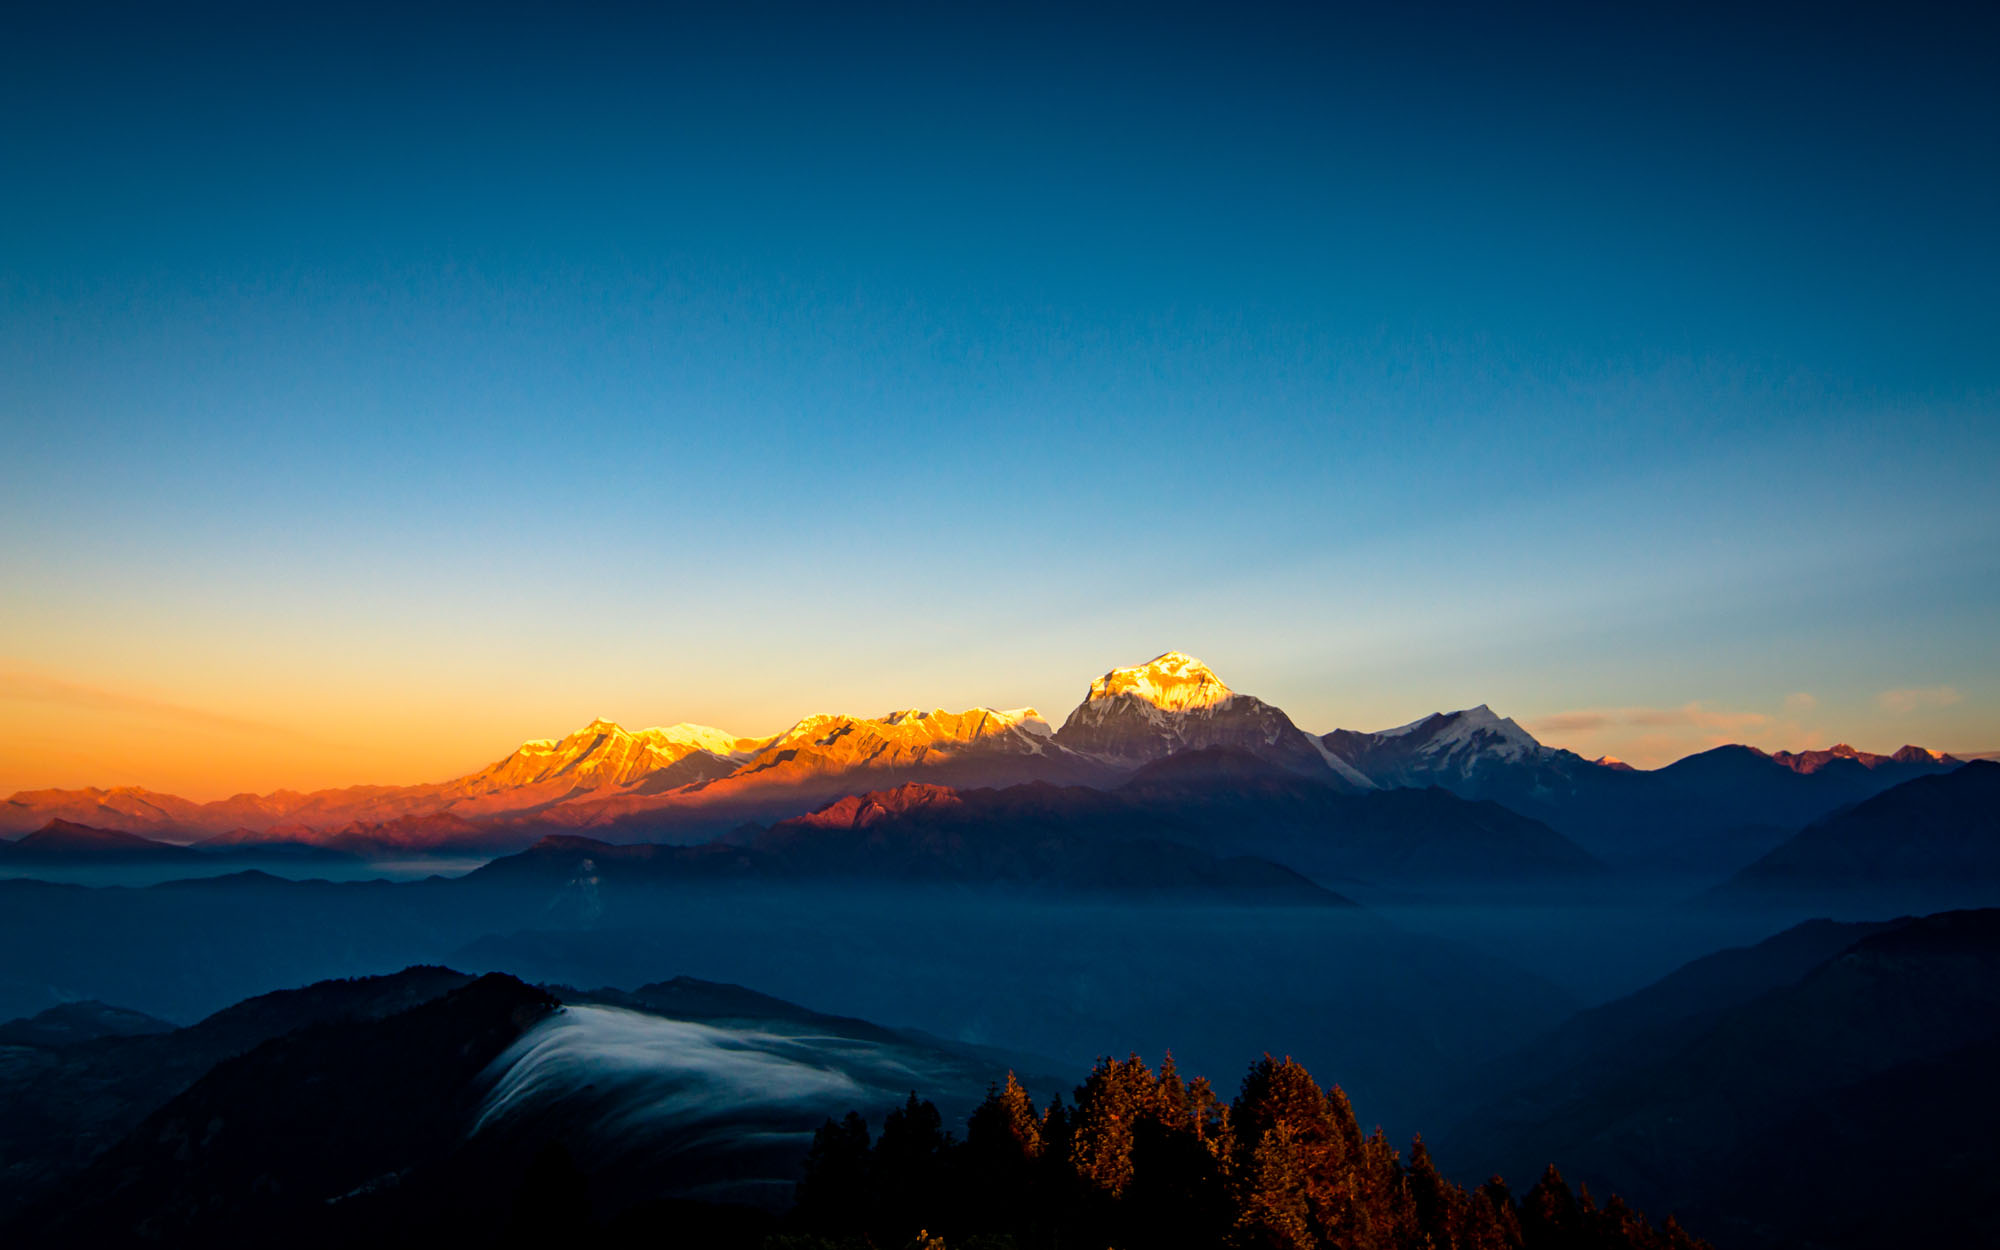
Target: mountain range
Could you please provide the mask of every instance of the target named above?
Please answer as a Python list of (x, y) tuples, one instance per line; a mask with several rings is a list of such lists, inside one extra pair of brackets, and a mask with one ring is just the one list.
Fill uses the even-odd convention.
[[(1463, 800), (1491, 803), (1546, 827), (1612, 866), (1689, 867), (1719, 877), (1746, 865), (1804, 826), (1910, 779), (1951, 771), (1961, 761), (1913, 746), (1882, 757), (1848, 748), (1771, 755), (1747, 746), (1723, 746), (1651, 771), (1543, 745), (1516, 723), (1483, 706), (1432, 715), (1388, 731), (1307, 733), (1274, 704), (1234, 691), (1191, 655), (1171, 652), (1100, 676), (1058, 729), (1033, 709), (902, 710), (875, 717), (817, 714), (763, 739), (690, 724), (633, 731), (600, 719), (564, 737), (532, 740), (486, 768), (442, 783), (240, 795), (205, 803), (136, 788), (22, 791), (0, 804), (0, 836), (48, 830), (52, 821), (214, 848), (305, 844), (367, 856), (425, 853), (442, 848), (490, 853), (520, 849), (552, 833), (573, 832), (608, 842), (693, 842), (805, 815), (835, 800), (915, 782), (963, 791), (1038, 783), (1111, 792), (1138, 780), (1148, 766), (1189, 753), (1225, 750), (1258, 764), (1258, 787), (1310, 784), (1314, 803), (1387, 791), (1440, 789)], [(1236, 780), (1209, 769), (1209, 798), (1228, 802)]]

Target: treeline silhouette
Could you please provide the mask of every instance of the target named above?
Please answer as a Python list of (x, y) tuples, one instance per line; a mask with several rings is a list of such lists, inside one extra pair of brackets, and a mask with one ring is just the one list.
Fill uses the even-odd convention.
[(797, 1250), (825, 1247), (1071, 1248), (1240, 1247), (1253, 1250), (1683, 1250), (1704, 1246), (1670, 1218), (1657, 1227), (1615, 1197), (1599, 1206), (1586, 1190), (1574, 1192), (1553, 1167), (1518, 1200), (1498, 1177), (1470, 1191), (1440, 1176), (1419, 1137), (1404, 1160), (1381, 1134), (1364, 1135), (1342, 1090), (1321, 1088), (1299, 1063), (1266, 1057), (1252, 1067), (1233, 1102), (1224, 1103), (1204, 1079), (1183, 1080), (1169, 1055), (1156, 1073), (1136, 1056), (1101, 1060), (1067, 1107), (1058, 1096), (1040, 1112), (1012, 1075), (971, 1114), (962, 1139), (946, 1132), (936, 1106), (915, 1096), (886, 1117), (878, 1138), (856, 1112), (816, 1132), (785, 1234), (765, 1244)]

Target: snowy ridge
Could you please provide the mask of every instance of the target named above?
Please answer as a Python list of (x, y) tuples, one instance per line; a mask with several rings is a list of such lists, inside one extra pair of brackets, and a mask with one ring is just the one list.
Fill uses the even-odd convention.
[(1463, 781), (1493, 769), (1542, 763), (1566, 754), (1544, 746), (1511, 718), (1501, 717), (1484, 704), (1472, 708), (1427, 716), (1394, 728), (1373, 732), (1336, 730), (1317, 741), (1324, 750), (1383, 786), (1446, 784)]
[(1376, 789), (1380, 788), (1375, 782), (1332, 751), (1322, 739), (1308, 735), (1313, 745), (1317, 749), (1328, 766), (1346, 781), (1363, 789)]

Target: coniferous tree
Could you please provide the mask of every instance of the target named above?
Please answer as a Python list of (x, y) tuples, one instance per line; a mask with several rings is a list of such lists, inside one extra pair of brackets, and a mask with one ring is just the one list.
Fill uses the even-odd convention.
[(1239, 1186), (1253, 1187), (1240, 1198), (1246, 1211), (1280, 1201), (1276, 1194), (1267, 1198), (1254, 1191), (1270, 1176), (1270, 1160), (1256, 1166), (1257, 1152), (1265, 1138), (1281, 1127), (1288, 1130), (1288, 1152), (1306, 1205), (1307, 1221), (1318, 1237), (1349, 1248), (1374, 1244), (1377, 1220), (1366, 1204), (1375, 1186), (1367, 1172), (1381, 1163), (1365, 1156), (1360, 1132), (1345, 1094), (1337, 1088), (1323, 1092), (1303, 1067), (1289, 1058), (1279, 1062), (1267, 1056), (1252, 1068), (1232, 1109)]
[(795, 1201), (800, 1218), (815, 1228), (839, 1235), (862, 1233), (870, 1220), (872, 1183), (869, 1127), (859, 1114), (851, 1111), (840, 1123), (829, 1118), (815, 1133), (805, 1161), (803, 1175), (797, 1187)]
[(1011, 1071), (1004, 1086), (994, 1086), (968, 1120), (966, 1139), (954, 1169), (963, 1218), (979, 1228), (1012, 1232), (1032, 1229), (1044, 1202), (1041, 1160), (1043, 1153), (1043, 1124), (1027, 1094)]
[(1124, 1060), (1102, 1059), (1077, 1091), (1073, 1111), (1057, 1096), (1040, 1116), (1014, 1076), (993, 1087), (970, 1118), (963, 1143), (945, 1133), (936, 1107), (914, 1095), (889, 1115), (873, 1148), (859, 1115), (821, 1126), (806, 1162), (793, 1228), (882, 1247), (927, 1242), (1037, 1250), (1104, 1244), (1126, 1250), (1226, 1247), (1249, 1250), (1707, 1250), (1670, 1219), (1657, 1230), (1617, 1197), (1599, 1206), (1585, 1187), (1579, 1194), (1552, 1167), (1519, 1203), (1498, 1176), (1470, 1193), (1441, 1175), (1420, 1137), (1411, 1144), (1407, 1165), (1379, 1129), (1364, 1138), (1345, 1095), (1336, 1087), (1323, 1090), (1297, 1062), (1266, 1057), (1251, 1068), (1233, 1105), (1223, 1105), (1203, 1079), (1184, 1080), (1168, 1055), (1156, 1075), (1135, 1055)]
[(1102, 1058), (1076, 1094), (1076, 1105), (1071, 1152), (1076, 1172), (1088, 1187), (1115, 1198), (1122, 1193), (1132, 1178), (1131, 1153), (1134, 1122), (1153, 1111), (1157, 1089), (1156, 1079), (1135, 1054), (1125, 1061)]
[(1520, 1219), (1526, 1241), (1535, 1250), (1579, 1250), (1584, 1216), (1574, 1194), (1554, 1164), (1550, 1164), (1542, 1177), (1523, 1199), (1520, 1208)]
[(939, 1227), (949, 1214), (943, 1157), (949, 1142), (936, 1106), (911, 1092), (904, 1106), (887, 1114), (873, 1153), (872, 1187), (878, 1206), (871, 1227), (889, 1239), (906, 1239), (921, 1229)]
[(1475, 1192), (1471, 1206), (1473, 1243), (1480, 1250), (1521, 1250), (1525, 1243), (1517, 1209), (1509, 1189), (1499, 1176), (1491, 1178)]
[(1312, 1209), (1307, 1173), (1312, 1146), (1304, 1141), (1290, 1122), (1281, 1120), (1259, 1134), (1244, 1163), (1236, 1225), (1241, 1241), (1257, 1250), (1312, 1250), (1323, 1242), (1323, 1230)]
[(1235, 1222), (1227, 1185), (1227, 1114), (1204, 1079), (1183, 1083), (1170, 1052), (1163, 1060), (1149, 1111), (1136, 1118), (1132, 1136), (1132, 1179), (1123, 1197), (1120, 1223), (1136, 1247), (1220, 1244)]
[(1412, 1244), (1435, 1250), (1458, 1250), (1465, 1244), (1468, 1219), (1468, 1199), (1462, 1190), (1439, 1173), (1422, 1139), (1419, 1135), (1412, 1143), (1409, 1163), (1404, 1173), (1404, 1189), (1409, 1201), (1412, 1224)]

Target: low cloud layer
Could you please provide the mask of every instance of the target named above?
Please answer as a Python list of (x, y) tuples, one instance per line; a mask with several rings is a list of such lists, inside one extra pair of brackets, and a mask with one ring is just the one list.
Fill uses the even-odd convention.
[(1780, 708), (1771, 710), (1721, 707), (1695, 700), (1672, 708), (1640, 705), (1572, 709), (1529, 720), (1523, 726), (1549, 745), (1565, 747), (1591, 757), (1606, 755), (1644, 767), (1658, 767), (1685, 756), (1723, 744), (1741, 742), (1769, 749), (1798, 749), (1821, 744), (1822, 733), (1804, 719), (1817, 709), (1817, 700), (1810, 693), (1800, 692), (1786, 696)]
[(1698, 701), (1671, 708), (1639, 706), (1587, 709), (1556, 713), (1527, 722), (1525, 727), (1538, 736), (1594, 733), (1618, 727), (1649, 728), (1688, 728), (1714, 732), (1736, 732), (1760, 729), (1773, 723), (1774, 717), (1763, 713), (1709, 708)]
[(644, 1158), (683, 1178), (716, 1169), (722, 1155), (736, 1156), (733, 1175), (743, 1184), (787, 1184), (817, 1124), (855, 1109), (872, 1116), (918, 1089), (930, 1093), (965, 1085), (965, 1076), (940, 1068), (935, 1055), (889, 1043), (797, 1029), (775, 1022), (763, 1027), (726, 1028), (607, 1006), (571, 1005), (535, 1026), (490, 1066), (473, 1134), (505, 1130), (510, 1123), (557, 1124), (599, 1164)]

